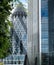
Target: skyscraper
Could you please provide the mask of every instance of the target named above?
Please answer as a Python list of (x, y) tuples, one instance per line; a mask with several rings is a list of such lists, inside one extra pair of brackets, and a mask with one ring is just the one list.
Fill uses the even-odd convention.
[(54, 65), (54, 1), (52, 0), (41, 0), (41, 35), (42, 33), (41, 38), (41, 48), (42, 54), (41, 52), (42, 56), (41, 54), (42, 58), (42, 65)]
[[(17, 7), (12, 15), (12, 21), (13, 25), (12, 34), (12, 55), (8, 57), (12, 60), (13, 60), (15, 61), (11, 63), (15, 64), (18, 63), (18, 62), (19, 58), (21, 62), (19, 62), (19, 64), (22, 63), (20, 64), (24, 64), (25, 57), (27, 54), (28, 61), (27, 59), (27, 63), (29, 60), (29, 64), (26, 63), (26, 65), (54, 65), (54, 0), (41, 0), (40, 4), (41, 2), (41, 21), (39, 21), (39, 0), (29, 0), (28, 3), (28, 15), (26, 13), (24, 8), (22, 8), (21, 4), (20, 7)], [(27, 17), (28, 17), (28, 21), (27, 21)], [(28, 32), (28, 36), (27, 38), (27, 34)], [(17, 58), (17, 62), (15, 62), (16, 60)], [(40, 27), (41, 29), (38, 28)], [(41, 28), (40, 26), (41, 24)], [(40, 43), (41, 41), (41, 45)], [(27, 23), (28, 22), (28, 25)], [(41, 30), (41, 33), (40, 32)], [(41, 35), (41, 38), (40, 36)]]
[[(29, 45), (28, 49), (28, 53), (30, 64), (30, 65), (34, 65), (34, 61), (33, 61), (35, 57), (35, 52), (37, 56), (38, 53), (38, 59), (39, 59), (41, 58), (41, 62), (38, 61), (40, 60), (37, 61), (37, 63), (39, 62), (41, 64), (40, 65), (50, 65), (54, 65), (54, 0), (41, 0), (40, 4), (41, 2), (41, 20), (39, 25), (39, 18), (38, 20), (39, 17), (37, 16), (39, 15), (38, 12), (38, 5), (39, 5), (37, 0), (29, 0), (28, 7), (29, 5), (28, 9), (29, 13), (30, 13), (28, 17), (28, 21), (30, 21), (28, 24), (28, 44), (29, 42), (28, 47)], [(35, 33), (35, 39), (34, 36), (34, 29), (36, 31), (37, 35)], [(40, 24), (41, 26), (41, 30), (40, 30), (39, 31), (39, 26)], [(39, 38), (41, 41), (41, 45), (39, 40)], [(39, 36), (39, 33), (37, 32), (40, 32), (41, 31), (41, 32)], [(36, 22), (35, 24), (34, 26), (34, 22)], [(41, 35), (41, 38), (39, 37)], [(36, 65), (39, 65), (40, 64), (38, 64)], [(34, 45), (35, 43), (35, 47)], [(35, 26), (37, 27), (34, 27)], [(32, 33), (29, 33), (30, 32)]]
[(38, 7), (39, 3), (38, 5), (38, 0), (29, 0), (28, 3), (28, 31), (27, 29), (28, 33), (28, 41), (27, 45), (28, 49), (27, 51), (29, 62), (30, 65), (39, 65), (39, 27), (38, 14)]
[(26, 63), (27, 50), (27, 14), (25, 10), (25, 9), (22, 4), (18, 4), (18, 5), (14, 11), (11, 17), (11, 19), (13, 26), (11, 30), (11, 36), (12, 50), (12, 54), (5, 58), (4, 58), (3, 62), (4, 60), (4, 65), (14, 65), (12, 64), (17, 65), (15, 64), (19, 65), (18, 64), (20, 65), (24, 65), (25, 61)]
[(42, 63), (40, 64), (44, 65), (48, 65), (49, 64), (48, 60), (49, 62), (49, 56), (48, 58), (49, 52), (49, 36), (48, 32), (49, 34), (48, 30), (49, 32), (48, 25), (48, 0), (41, 0), (41, 55), (42, 53), (41, 57), (42, 61), (41, 59)]

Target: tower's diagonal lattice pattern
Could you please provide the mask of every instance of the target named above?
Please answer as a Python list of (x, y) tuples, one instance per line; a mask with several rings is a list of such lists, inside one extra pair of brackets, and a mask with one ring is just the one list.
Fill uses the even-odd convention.
[(9, 65), (13, 65), (11, 64), (15, 65), (20, 64), (18, 65), (23, 65), (25, 60), (25, 56), (27, 55), (26, 49), (27, 51), (27, 15), (25, 11), (24, 12), (24, 7), (20, 5), (21, 6), (16, 7), (15, 11), (14, 12), (11, 17), (12, 17), (12, 22), (13, 26), (11, 30), (11, 35), (12, 49), (12, 54), (4, 59), (3, 62), (4, 60), (4, 65), (7, 65), (5, 64)]

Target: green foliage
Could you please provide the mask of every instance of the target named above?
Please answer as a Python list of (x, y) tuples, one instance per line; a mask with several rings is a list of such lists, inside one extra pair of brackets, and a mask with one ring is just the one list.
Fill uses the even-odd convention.
[(8, 21), (8, 17), (10, 14), (11, 7), (9, 3), (11, 0), (0, 0), (0, 58), (3, 58), (10, 54), (10, 49), (11, 45), (10, 40), (10, 34), (9, 27), (11, 24), (9, 20)]
[(0, 62), (0, 65), (3, 65), (3, 62)]

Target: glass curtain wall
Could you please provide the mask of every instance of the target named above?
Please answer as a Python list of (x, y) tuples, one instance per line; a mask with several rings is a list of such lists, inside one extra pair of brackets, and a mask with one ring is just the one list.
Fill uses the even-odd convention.
[(49, 0), (48, 3), (48, 11), (49, 17), (48, 15), (49, 21), (49, 65), (54, 65), (54, 0)]
[(43, 55), (41, 55), (42, 59), (42, 65), (54, 65), (54, 0), (41, 0), (41, 52), (42, 50), (41, 54)]
[(49, 41), (48, 37), (49, 39), (48, 32), (48, 0), (41, 0), (41, 49), (42, 53), (41, 51), (42, 57), (41, 55), (42, 59), (42, 65), (49, 65), (49, 56), (48, 58), (49, 52), (49, 46), (48, 41), (49, 43), (48, 39)]

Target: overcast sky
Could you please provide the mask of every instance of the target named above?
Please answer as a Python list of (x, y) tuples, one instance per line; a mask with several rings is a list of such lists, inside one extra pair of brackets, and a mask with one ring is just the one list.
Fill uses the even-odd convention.
[(22, 2), (26, 3), (26, 0), (19, 0)]
[[(28, 9), (28, 5), (27, 0), (18, 0), (23, 3), (25, 8)], [(11, 11), (13, 13), (15, 8)]]
[(27, 0), (19, 0), (25, 5), (26, 9), (28, 5)]

